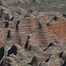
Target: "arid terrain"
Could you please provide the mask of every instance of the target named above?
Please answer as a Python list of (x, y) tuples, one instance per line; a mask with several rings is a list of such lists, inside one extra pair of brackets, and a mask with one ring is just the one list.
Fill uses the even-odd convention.
[(66, 0), (0, 0), (0, 66), (66, 66)]

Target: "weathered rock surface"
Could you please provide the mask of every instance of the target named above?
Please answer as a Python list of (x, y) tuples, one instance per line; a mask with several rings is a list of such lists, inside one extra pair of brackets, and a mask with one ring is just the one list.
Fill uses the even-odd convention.
[[(42, 3), (43, 5), (42, 0), (0, 0), (0, 66), (66, 66), (66, 29), (65, 31), (66, 27), (66, 15), (65, 13), (63, 14), (59, 12), (55, 11), (47, 12), (42, 12), (42, 9), (40, 10), (41, 5)], [(33, 8), (35, 7), (35, 5), (40, 11), (39, 13), (37, 10), (35, 12)], [(60, 4), (59, 6), (58, 4), (58, 8), (60, 8), (60, 5), (63, 6), (65, 5)], [(43, 1), (43, 2), (49, 3), (48, 4), (51, 2), (47, 2), (47, 0)], [(40, 7), (38, 8), (38, 6), (40, 3)], [(32, 6), (33, 5), (32, 9), (30, 6)], [(25, 8), (26, 7), (28, 8)]]

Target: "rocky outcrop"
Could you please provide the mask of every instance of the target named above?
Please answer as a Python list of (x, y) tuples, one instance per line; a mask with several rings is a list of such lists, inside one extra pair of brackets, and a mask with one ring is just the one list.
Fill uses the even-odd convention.
[[(34, 11), (34, 10), (33, 7), (35, 6), (39, 7), (38, 6), (39, 3), (40, 5), (41, 1), (39, 0), (0, 0), (0, 66), (59, 66), (57, 65), (62, 66), (66, 66), (66, 50), (65, 52), (66, 48), (66, 29), (65, 31), (66, 23), (66, 14), (62, 14), (59, 12), (52, 11), (50, 12), (42, 12)], [(21, 8), (22, 6), (26, 7), (27, 6), (23, 6), (26, 4), (28, 6), (33, 5), (32, 9), (30, 6), (29, 8), (31, 9), (26, 8), (28, 9)], [(14, 6), (18, 5), (18, 7), (16, 7)]]

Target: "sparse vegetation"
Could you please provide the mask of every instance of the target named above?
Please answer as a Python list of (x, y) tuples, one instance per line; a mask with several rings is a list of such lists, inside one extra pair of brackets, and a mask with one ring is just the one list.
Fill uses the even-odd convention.
[(66, 0), (39, 0), (42, 2), (38, 3), (36, 2), (32, 3), (34, 2), (28, 3), (19, 3), (21, 4), (13, 3), (9, 4), (10, 8), (11, 6), (14, 7), (20, 7), (25, 9), (30, 10), (30, 9), (36, 11), (41, 11), (39, 12), (45, 11), (49, 12), (50, 11), (58, 11), (62, 13), (65, 13), (66, 12), (66, 8), (65, 3), (66, 5)]

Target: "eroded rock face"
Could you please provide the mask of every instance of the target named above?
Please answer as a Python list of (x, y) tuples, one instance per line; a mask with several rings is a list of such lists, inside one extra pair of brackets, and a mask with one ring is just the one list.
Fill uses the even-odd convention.
[[(20, 60), (23, 62), (20, 62), (20, 65), (21, 63), (25, 62), (23, 63), (29, 65), (33, 65), (37, 66), (35, 65), (41, 66), (47, 64), (45, 65), (56, 66), (60, 65), (61, 60), (63, 60), (61, 65), (65, 65), (66, 60), (65, 59), (60, 57), (60, 56), (65, 57), (65, 53), (64, 55), (62, 54), (61, 53), (62, 49), (64, 51), (66, 50), (62, 48), (65, 43), (65, 39), (66, 37), (63, 35), (65, 35), (64, 32), (65, 34), (64, 30), (60, 30), (66, 28), (65, 27), (64, 24), (65, 26), (65, 18), (62, 19), (61, 17), (58, 17), (58, 20), (56, 16), (51, 15), (47, 14), (47, 15), (52, 16), (50, 23), (49, 21), (44, 23), (45, 22), (41, 22), (38, 16), (33, 18), (30, 17), (32, 16), (28, 17), (24, 17), (20, 20), (18, 20), (14, 21), (14, 20), (2, 23), (2, 22), (0, 23), (1, 25), (0, 24), (1, 27), (7, 29), (3, 31), (2, 29), (1, 32), (1, 37), (3, 36), (3, 39), (1, 38), (2, 42), (3, 41), (2, 46), (6, 46), (4, 47), (6, 48), (4, 53), (4, 49), (1, 49), (1, 52), (0, 52), (2, 56), (1, 56), (2, 61), (1, 59), (1, 64), (5, 66), (11, 65), (13, 66), (12, 61), (12, 60), (16, 61), (13, 63), (18, 63), (18, 60), (16, 60), (15, 60), (18, 55), (23, 57), (20, 58), (22, 59), (19, 59), (19, 62)], [(58, 31), (59, 29), (60, 31), (61, 32), (62, 32), (62, 36)], [(44, 16), (40, 19), (43, 20)], [(3, 57), (5, 58), (2, 59), (2, 57)], [(61, 29), (59, 27), (60, 25)], [(30, 61), (30, 63), (27, 62)], [(45, 18), (47, 19), (46, 16)], [(5, 55), (3, 54), (6, 53)], [(60, 53), (61, 55), (58, 54)], [(55, 57), (52, 56), (54, 55)], [(56, 57), (57, 54), (57, 59)], [(59, 22), (60, 20), (60, 24)], [(57, 28), (58, 30), (56, 30)], [(36, 58), (35, 56), (36, 54)], [(12, 59), (13, 57), (14, 59)]]
[(5, 57), (7, 58), (4, 58), (2, 65), (3, 66), (18, 66), (14, 59), (10, 57)]
[[(34, 6), (35, 5), (37, 6), (39, 2), (40, 5), (41, 1), (39, 0), (0, 0), (0, 66), (66, 66), (66, 29), (65, 31), (66, 25), (66, 14), (62, 14), (59, 12), (38, 12), (33, 10), (35, 9), (31, 8), (26, 8), (28, 9), (21, 8), (22, 6), (27, 7), (23, 5), (26, 4), (28, 6), (29, 4)], [(18, 5), (18, 7), (16, 7), (14, 6)]]

